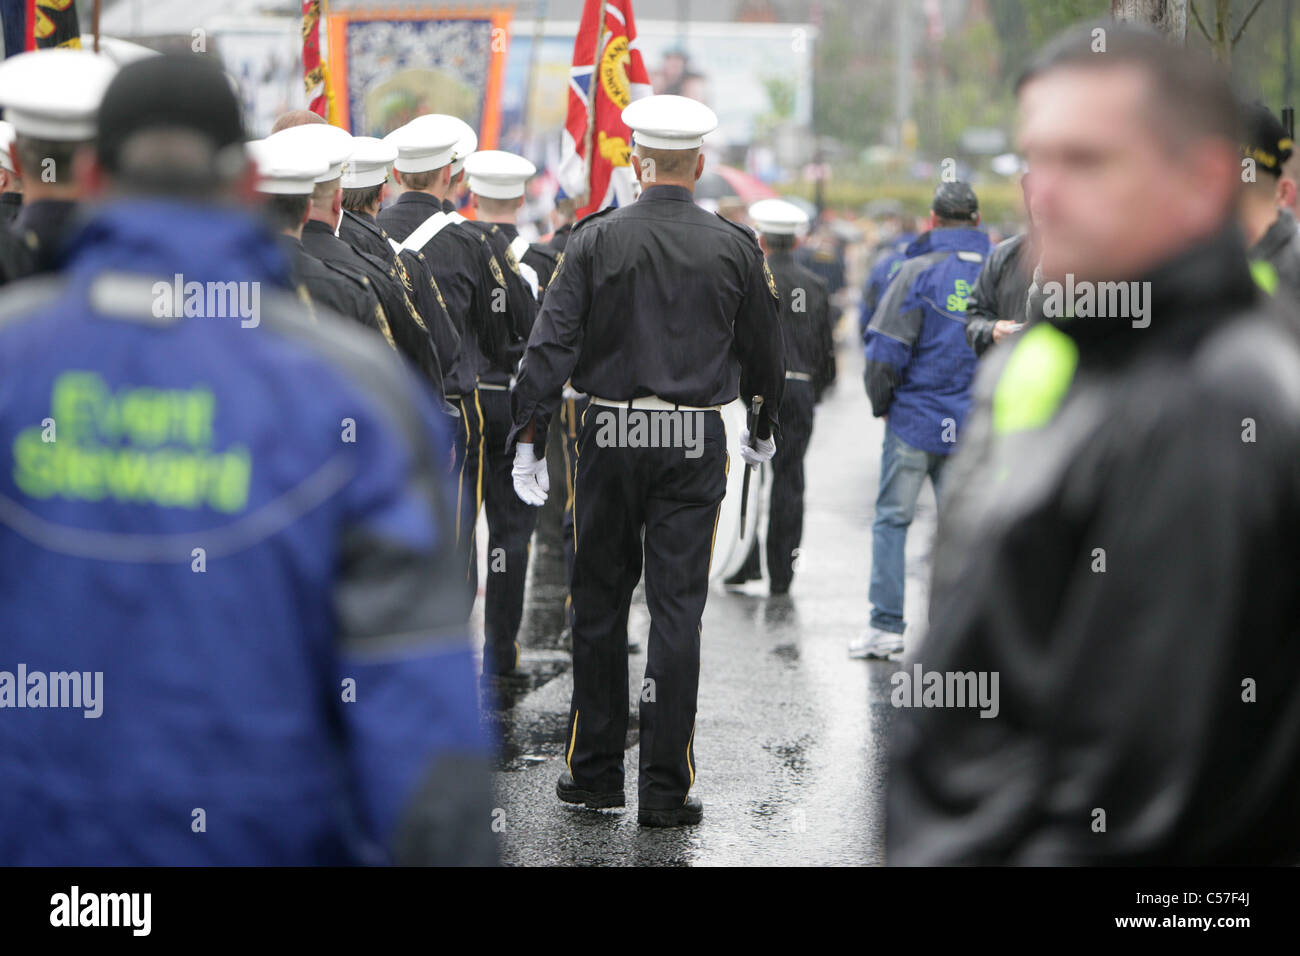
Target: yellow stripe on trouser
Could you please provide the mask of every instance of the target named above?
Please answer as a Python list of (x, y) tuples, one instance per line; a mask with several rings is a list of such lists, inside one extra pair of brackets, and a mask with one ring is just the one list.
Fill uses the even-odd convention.
[(484, 418), (477, 388), (475, 388), (475, 402), (478, 416), (480, 435), (478, 471), (476, 489), (476, 500), (475, 523), (482, 508), (483, 486), (484, 449), (485, 445), (485, 429)]
[(573, 776), (572, 766), (571, 762), (576, 743), (576, 735), (578, 719), (580, 711), (575, 711), (570, 744), (566, 754), (566, 764), (568, 767), (571, 779)]
[(692, 729), (686, 750), (686, 756), (688, 765), (689, 775), (688, 791), (683, 801), (684, 806), (689, 798), (689, 791), (693, 786), (695, 776), (695, 772), (691, 756), (696, 723), (697, 722), (693, 721)]
[(463, 484), (465, 464), (471, 435), (464, 398), (459, 399), (461, 413), (465, 428), (465, 454), (461, 455), (460, 469), (458, 477), (457, 494), (456, 527), (456, 539), (459, 544), (461, 540), (461, 526), (463, 499)]

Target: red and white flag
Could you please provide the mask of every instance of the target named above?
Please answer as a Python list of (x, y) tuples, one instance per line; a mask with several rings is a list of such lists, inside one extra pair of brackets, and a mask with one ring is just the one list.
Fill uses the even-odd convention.
[(321, 53), (321, 41), (324, 34), (321, 21), (324, 12), (322, 0), (303, 0), (301, 33), (303, 38), (303, 49), (302, 56), (305, 86), (309, 109), (327, 120), (331, 119), (330, 101), (331, 97), (327, 67)]
[(568, 90), (568, 111), (563, 135), (558, 180), (565, 195), (576, 198), (586, 197), (577, 213), (579, 218), (604, 207), (622, 205), (633, 201), (636, 178), (630, 166), (631, 132), (621, 119), (621, 112), (631, 101), (652, 94), (647, 70), (637, 41), (631, 0), (586, 0), (576, 41)]

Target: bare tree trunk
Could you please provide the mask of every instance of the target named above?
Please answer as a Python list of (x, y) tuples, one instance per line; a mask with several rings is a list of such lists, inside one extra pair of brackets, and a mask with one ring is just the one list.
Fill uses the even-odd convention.
[[(1111, 0), (1111, 14), (1114, 19), (1122, 21), (1144, 23), (1153, 26), (1171, 41), (1179, 45), (1185, 45), (1187, 29), (1187, 0)], [(1226, 4), (1230, 0), (1219, 0)]]

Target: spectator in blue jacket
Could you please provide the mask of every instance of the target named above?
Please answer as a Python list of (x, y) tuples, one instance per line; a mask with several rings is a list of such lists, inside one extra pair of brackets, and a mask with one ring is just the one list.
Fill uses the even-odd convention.
[(869, 629), (850, 644), (850, 657), (888, 658), (902, 653), (904, 630), (904, 559), (906, 536), (927, 475), (940, 495), (942, 469), (954, 447), (969, 405), (969, 392), (977, 361), (965, 338), (964, 314), (967, 301), (990, 247), (988, 237), (979, 229), (978, 199), (968, 183), (942, 183), (933, 196), (929, 230), (908, 247), (907, 256), (873, 315), (866, 334), (865, 386), (876, 417), (884, 417), (886, 425), (873, 531), (873, 554), (869, 595), (872, 609)]
[(862, 291), (859, 307), (859, 336), (865, 341), (870, 322), (887, 288), (907, 257), (907, 250), (918, 237), (917, 232), (906, 230), (899, 233), (894, 240), (885, 244), (877, 251)]
[(269, 228), (240, 205), (253, 194), (238, 102), (220, 66), (201, 56), (157, 56), (125, 66), (109, 86), (99, 110), (97, 159), (78, 173), (102, 204), (68, 246), (62, 274), (9, 286), (0, 309), (0, 811), (0, 863), (25, 865), (488, 863), (494, 860), (489, 744), (480, 725), (463, 587), (454, 547), (454, 497), (444, 475), (450, 441), (431, 392), (377, 334), (321, 308), (314, 319), (292, 291), (289, 265)]

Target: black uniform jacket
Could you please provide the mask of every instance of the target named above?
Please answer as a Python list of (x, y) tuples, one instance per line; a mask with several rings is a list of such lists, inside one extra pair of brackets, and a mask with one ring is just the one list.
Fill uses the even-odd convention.
[(836, 362), (833, 337), (832, 315), (827, 288), (823, 280), (813, 272), (800, 266), (791, 252), (776, 252), (768, 255), (768, 265), (781, 295), (780, 312), (788, 372), (808, 375), (818, 398), (836, 377)]
[[(499, 356), (509, 345), (504, 307), (494, 312), (493, 305), (504, 305), (507, 297), (506, 279), (502, 266), (488, 248), (486, 236), (462, 223), (450, 223), (419, 248), (430, 265), (451, 317), (461, 338), (460, 347), (452, 374), (446, 377), (447, 392), (454, 394), (470, 394), (476, 386), (478, 376), (493, 367), (492, 357)], [(403, 242), (431, 216), (444, 211), (442, 201), (427, 193), (408, 191), (378, 213), (378, 222), (395, 241)]]
[(714, 406), (760, 394), (765, 401), (757, 432), (761, 436), (774, 421), (784, 385), (785, 364), (777, 288), (753, 233), (697, 206), (689, 189), (661, 184), (646, 189), (635, 203), (587, 216), (575, 227), (553, 276), (531, 336), (513, 396), (514, 427), (507, 444), (535, 417), (543, 431), (568, 379), (580, 392), (615, 401), (651, 395), (688, 406)]

